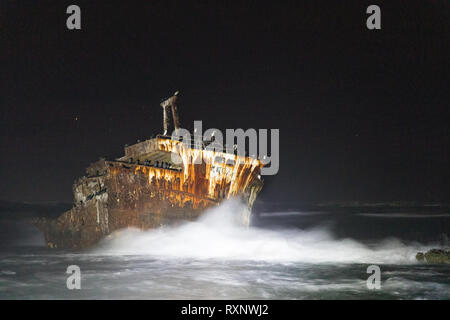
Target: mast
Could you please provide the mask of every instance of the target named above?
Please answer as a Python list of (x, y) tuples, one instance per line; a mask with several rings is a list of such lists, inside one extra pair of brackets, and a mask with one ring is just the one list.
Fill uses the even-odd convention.
[[(165, 136), (168, 132), (169, 128), (169, 113), (171, 110), (173, 121), (174, 129), (177, 130), (179, 129), (180, 125), (179, 117), (176, 104), (178, 95), (179, 93), (180, 92), (176, 91), (173, 96), (172, 96), (161, 103), (160, 105), (163, 109), (163, 122), (164, 134)], [(170, 106), (170, 111), (169, 109)]]

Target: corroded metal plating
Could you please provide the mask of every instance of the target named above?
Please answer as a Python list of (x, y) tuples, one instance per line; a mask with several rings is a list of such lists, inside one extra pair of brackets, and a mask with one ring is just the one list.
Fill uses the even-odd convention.
[[(41, 219), (35, 222), (44, 232), (48, 246), (60, 248), (64, 247), (77, 248), (89, 247), (116, 230), (129, 227), (145, 229), (176, 224), (184, 220), (195, 220), (205, 209), (218, 204), (225, 199), (239, 197), (247, 206), (241, 217), (242, 224), (248, 225), (252, 205), (263, 184), (259, 177), (260, 170), (263, 164), (257, 159), (203, 149), (188, 148), (180, 141), (169, 139), (155, 138), (125, 148), (125, 156), (113, 161), (101, 159), (87, 168), (87, 175), (77, 180), (73, 186), (75, 206), (55, 220)], [(182, 162), (178, 164), (171, 162), (171, 155), (177, 155)], [(168, 164), (161, 168), (162, 158)]]

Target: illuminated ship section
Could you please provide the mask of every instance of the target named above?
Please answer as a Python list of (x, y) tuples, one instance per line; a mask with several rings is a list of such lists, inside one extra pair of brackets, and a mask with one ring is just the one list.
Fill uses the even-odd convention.
[[(155, 178), (159, 180), (165, 180), (172, 185), (172, 189), (216, 200), (227, 198), (238, 195), (241, 191), (249, 186), (258, 177), (263, 164), (257, 159), (204, 149), (195, 149), (187, 147), (180, 141), (163, 138), (155, 138), (130, 147), (126, 147), (126, 156), (118, 159), (120, 161), (143, 164), (148, 166), (138, 165), (134, 168), (136, 174), (139, 170), (148, 175), (149, 183)], [(174, 163), (173, 158), (177, 158), (180, 163)]]

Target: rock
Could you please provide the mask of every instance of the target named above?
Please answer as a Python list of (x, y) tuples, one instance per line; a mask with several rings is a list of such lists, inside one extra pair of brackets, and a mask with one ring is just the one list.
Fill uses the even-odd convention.
[(426, 262), (432, 264), (450, 264), (450, 251), (448, 251), (440, 249), (432, 249), (424, 253), (420, 252), (416, 254), (416, 259), (421, 262)]
[(422, 252), (418, 252), (416, 255), (416, 259), (421, 262), (424, 262), (424, 254)]

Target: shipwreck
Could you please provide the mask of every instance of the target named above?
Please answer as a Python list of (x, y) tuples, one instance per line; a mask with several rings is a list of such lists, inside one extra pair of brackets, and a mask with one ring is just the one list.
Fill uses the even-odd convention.
[(74, 203), (73, 208), (56, 218), (39, 218), (34, 223), (43, 231), (46, 243), (51, 248), (86, 248), (94, 245), (103, 238), (117, 230), (130, 227), (145, 229), (174, 225), (183, 221), (195, 220), (208, 208), (216, 206), (226, 199), (238, 198), (246, 205), (239, 218), (243, 225), (249, 225), (252, 206), (263, 185), (260, 173), (263, 163), (256, 158), (239, 155), (233, 152), (210, 150), (206, 146), (212, 141), (203, 141), (200, 145), (190, 144), (167, 135), (172, 117), (174, 130), (180, 127), (177, 105), (178, 96), (176, 94), (161, 103), (163, 110), (163, 132), (150, 139), (125, 147), (125, 153), (122, 157), (112, 160), (101, 159), (91, 164), (86, 170), (86, 175), (76, 180), (73, 185)]

